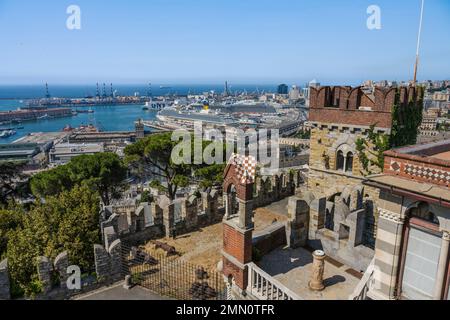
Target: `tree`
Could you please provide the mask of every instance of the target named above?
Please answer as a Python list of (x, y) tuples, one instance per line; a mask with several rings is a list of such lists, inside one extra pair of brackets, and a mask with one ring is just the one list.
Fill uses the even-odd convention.
[(0, 210), (0, 261), (3, 260), (5, 253), (6, 255), (7, 244), (9, 239), (9, 235), (11, 231), (15, 230), (22, 226), (24, 214), (20, 207), (15, 207), (17, 208), (5, 209)]
[[(190, 163), (175, 164), (172, 158), (172, 150), (180, 143), (177, 141), (172, 141), (172, 133), (168, 133), (154, 134), (131, 145), (126, 147), (125, 152), (126, 156), (125, 161), (134, 171), (137, 175), (149, 175), (159, 178), (151, 183), (151, 186), (157, 188), (161, 191), (165, 192), (170, 199), (175, 199), (178, 188), (187, 186), (191, 181), (196, 182), (193, 175), (197, 172), (197, 176), (201, 178), (205, 185), (213, 183), (209, 179), (217, 182), (218, 171), (222, 176), (224, 166), (221, 164), (214, 164), (210, 165), (202, 164), (194, 164), (193, 157), (195, 151), (193, 142), (191, 143), (190, 156)], [(202, 141), (202, 151), (212, 143), (208, 141)], [(197, 171), (206, 167), (211, 168), (204, 171)]]
[(188, 181), (186, 177), (190, 172), (188, 165), (177, 165), (173, 163), (171, 158), (172, 150), (178, 143), (171, 140), (171, 133), (164, 133), (160, 134), (156, 134), (141, 140), (132, 145), (126, 147), (125, 152), (126, 156), (125, 161), (136, 171), (140, 173), (150, 174), (163, 179), (166, 184), (165, 186), (156, 180), (152, 183), (152, 187), (156, 187), (167, 194), (170, 199), (174, 199), (178, 188), (188, 185)]
[(223, 182), (223, 173), (225, 169), (226, 164), (221, 164), (223, 165), (216, 165), (208, 166), (201, 168), (200, 168), (195, 171), (195, 175), (200, 181), (199, 185), (203, 188), (207, 188), (222, 184)]
[(14, 196), (18, 195), (21, 191), (21, 187), (25, 178), (23, 174), (21, 173), (26, 163), (24, 162), (0, 162), (0, 205), (7, 205), (8, 201), (14, 200)]
[(44, 256), (53, 259), (60, 253), (67, 250), (69, 255), (70, 263), (80, 266), (83, 271), (90, 271), (94, 266), (93, 245), (100, 242), (99, 225), (99, 208), (98, 195), (86, 185), (82, 186), (75, 186), (71, 191), (63, 191), (60, 195), (53, 197), (47, 197), (45, 203), (37, 202), (24, 217), (22, 226), (10, 231), (7, 247), (8, 266), (13, 286), (19, 287), (28, 295), (35, 295), (39, 288), (37, 269), (37, 257)]
[(99, 153), (92, 155), (83, 155), (75, 158), (66, 165), (35, 175), (31, 180), (31, 189), (34, 195), (41, 197), (56, 195), (77, 185), (86, 184), (98, 193), (105, 205), (109, 205), (112, 199), (120, 198), (124, 185), (123, 181), (126, 179), (127, 169), (117, 155), (112, 153)]

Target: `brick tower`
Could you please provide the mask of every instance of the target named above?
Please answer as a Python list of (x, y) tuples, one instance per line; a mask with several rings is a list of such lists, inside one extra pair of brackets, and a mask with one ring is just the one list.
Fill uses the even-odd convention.
[(252, 157), (248, 157), (233, 155), (225, 169), (223, 186), (226, 212), (223, 222), (223, 273), (232, 286), (233, 290), (237, 290), (239, 295), (245, 295), (245, 291), (248, 283), (248, 269), (246, 265), (252, 261), (252, 234), (254, 227), (253, 220), (253, 196), (254, 174), (256, 166), (256, 162)]

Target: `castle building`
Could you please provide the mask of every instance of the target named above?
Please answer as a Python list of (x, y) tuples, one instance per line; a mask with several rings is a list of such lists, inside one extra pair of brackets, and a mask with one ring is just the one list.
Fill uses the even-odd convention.
[(374, 283), (369, 287), (368, 296), (373, 299), (448, 300), (450, 275), (449, 261), (450, 231), (450, 140), (411, 146), (390, 150), (385, 153), (384, 174), (369, 177), (365, 184), (380, 190), (378, 205), (379, 211), (378, 233), (374, 261)]
[[(324, 249), (327, 255), (358, 270), (366, 270), (373, 258), (374, 254), (378, 215), (377, 209), (379, 194), (378, 190), (362, 183), (366, 176), (381, 173), (383, 168), (383, 148), (389, 149), (389, 144), (414, 143), (417, 130), (406, 131), (406, 127), (415, 126), (414, 122), (420, 122), (420, 117), (415, 115), (422, 113), (423, 90), (414, 87), (388, 88), (375, 87), (373, 93), (369, 95), (359, 87), (310, 87), (310, 105), (309, 124), (311, 128), (310, 155), (310, 169), (307, 189), (313, 194), (315, 199), (310, 204), (309, 243), (313, 248)], [(402, 125), (408, 122), (412, 123), (407, 126)]]

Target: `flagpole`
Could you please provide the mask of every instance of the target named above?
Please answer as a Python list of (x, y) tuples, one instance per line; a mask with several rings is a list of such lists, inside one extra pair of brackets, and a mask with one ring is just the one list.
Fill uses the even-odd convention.
[(425, 0), (422, 0), (419, 28), (417, 44), (416, 56), (416, 60), (414, 70), (414, 77), (413, 84), (416, 85), (417, 81), (417, 75), (419, 60), (420, 45), (422, 29), (423, 16), (424, 10), (424, 4)]

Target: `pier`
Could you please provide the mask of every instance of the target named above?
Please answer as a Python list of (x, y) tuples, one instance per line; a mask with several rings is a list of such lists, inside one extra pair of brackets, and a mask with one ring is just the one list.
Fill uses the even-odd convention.
[(154, 121), (143, 121), (143, 125), (152, 129), (163, 132), (167, 132), (172, 131), (178, 129), (178, 128), (161, 125), (158, 123)]

